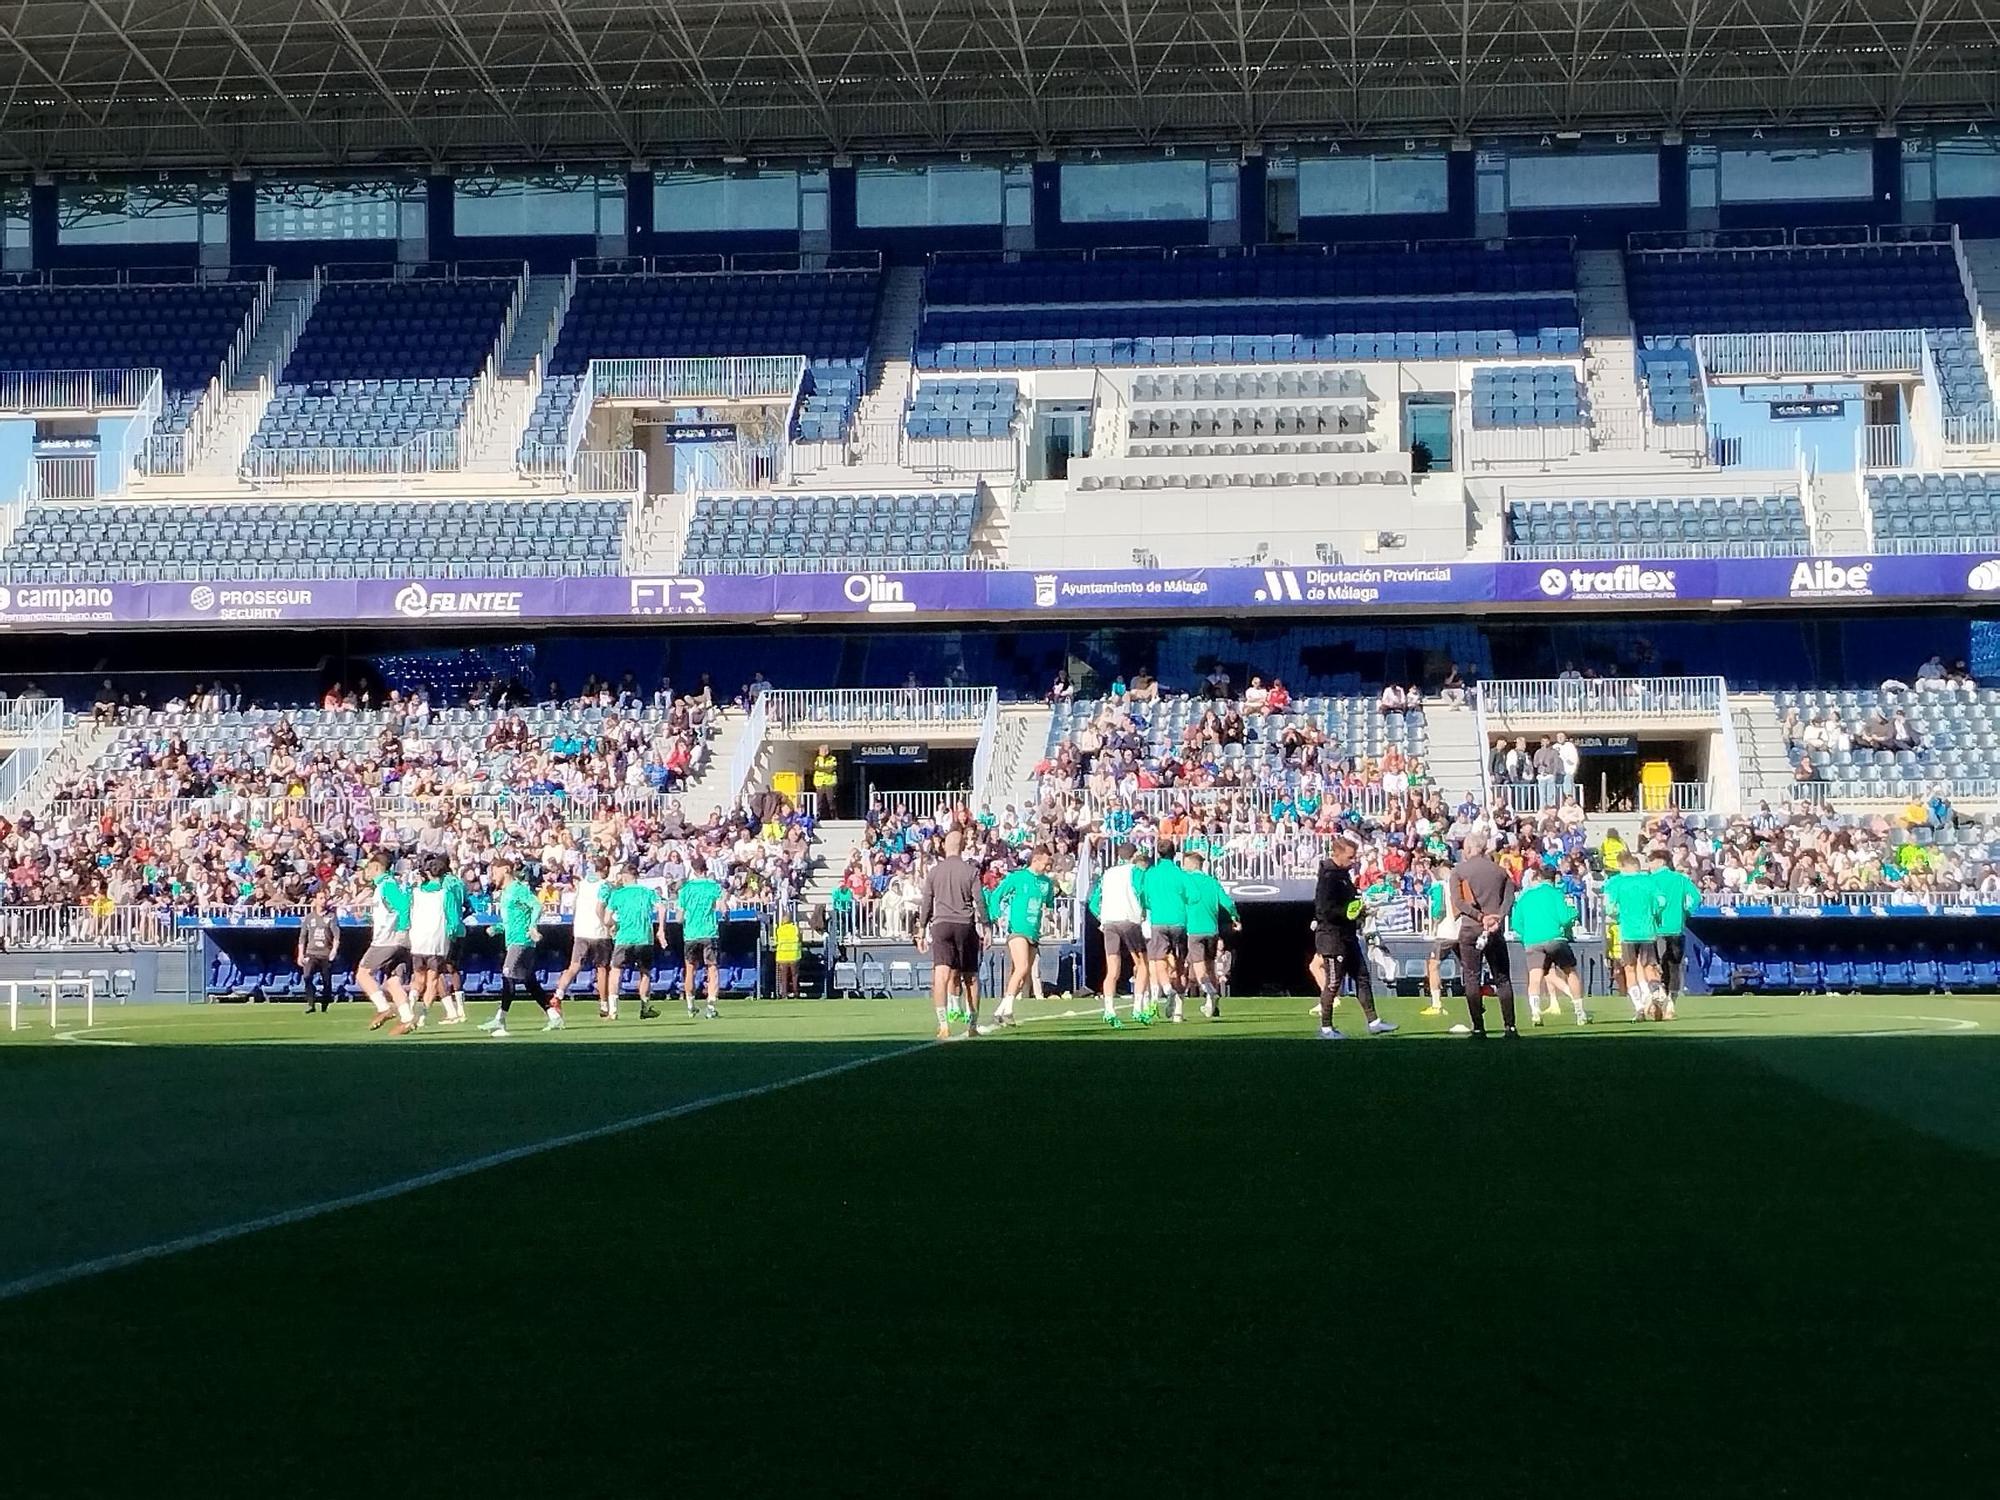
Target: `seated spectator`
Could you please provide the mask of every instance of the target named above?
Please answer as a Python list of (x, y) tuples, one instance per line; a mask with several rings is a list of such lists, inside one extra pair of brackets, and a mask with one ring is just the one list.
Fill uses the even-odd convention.
[(1392, 681), (1382, 689), (1378, 704), (1379, 711), (1385, 719), (1395, 716), (1399, 718), (1406, 712), (1407, 704), (1403, 688)]
[(1058, 671), (1045, 700), (1056, 705), (1066, 705), (1075, 698), (1075, 689), (1066, 671)]
[(1463, 705), (1469, 698), (1469, 686), (1461, 671), (1458, 663), (1453, 661), (1440, 689), (1440, 698), (1448, 704)]
[(1288, 714), (1292, 706), (1291, 695), (1281, 679), (1274, 678), (1267, 695), (1266, 706), (1268, 713), (1275, 715)]
[(1219, 661), (1211, 669), (1205, 678), (1202, 697), (1213, 700), (1227, 700), (1232, 696), (1230, 675)]
[(1253, 675), (1243, 695), (1242, 706), (1244, 714), (1261, 716), (1268, 713), (1269, 691), (1264, 685), (1260, 676)]

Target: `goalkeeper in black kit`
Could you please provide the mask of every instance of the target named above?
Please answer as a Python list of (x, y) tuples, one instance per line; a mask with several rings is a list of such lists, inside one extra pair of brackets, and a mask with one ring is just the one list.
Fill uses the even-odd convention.
[(1319, 869), (1315, 893), (1313, 926), (1316, 951), (1322, 961), (1324, 975), (1320, 999), (1320, 1039), (1341, 1040), (1344, 1036), (1333, 1024), (1333, 1007), (1344, 982), (1351, 980), (1370, 1034), (1393, 1033), (1398, 1027), (1377, 1015), (1370, 977), (1360, 935), (1367, 908), (1350, 872), (1358, 850), (1353, 842), (1341, 836), (1332, 840)]

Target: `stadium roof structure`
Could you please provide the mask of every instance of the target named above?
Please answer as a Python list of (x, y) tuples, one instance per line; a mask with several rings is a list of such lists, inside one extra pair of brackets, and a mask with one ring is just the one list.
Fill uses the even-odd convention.
[(1991, 0), (3, 0), (0, 12), (0, 171), (406, 163), (443, 167), (507, 162), (1012, 149), (1448, 136), (1533, 130), (1640, 130), (1990, 119), (2000, 110), (2000, 7)]

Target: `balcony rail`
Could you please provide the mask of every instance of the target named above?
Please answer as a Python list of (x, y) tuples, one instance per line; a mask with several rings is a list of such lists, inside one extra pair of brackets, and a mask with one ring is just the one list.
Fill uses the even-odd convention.
[(1719, 714), (1726, 690), (1720, 676), (1664, 677), (1608, 679), (1504, 679), (1481, 682), (1476, 689), (1484, 712), (1499, 716), (1559, 716), (1596, 715), (1623, 718), (1661, 718)]

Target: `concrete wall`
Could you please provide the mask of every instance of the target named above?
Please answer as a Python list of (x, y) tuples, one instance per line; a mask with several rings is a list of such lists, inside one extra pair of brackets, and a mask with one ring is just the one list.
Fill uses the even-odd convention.
[[(1009, 541), (1010, 565), (1019, 568), (1132, 567), (1134, 549), (1151, 550), (1166, 567), (1212, 566), (1250, 558), (1261, 543), (1270, 546), (1269, 561), (1296, 565), (1316, 562), (1319, 543), (1334, 545), (1346, 561), (1420, 562), (1461, 559), (1466, 555), (1467, 515), (1461, 488), (1427, 482), (1420, 498), (1408, 487), (1352, 487), (1072, 493), (1064, 511), (1015, 511)], [(1362, 543), (1383, 530), (1406, 536), (1407, 546), (1389, 553), (1364, 553)], [(1437, 499), (1426, 493), (1435, 487), (1444, 491)]]

